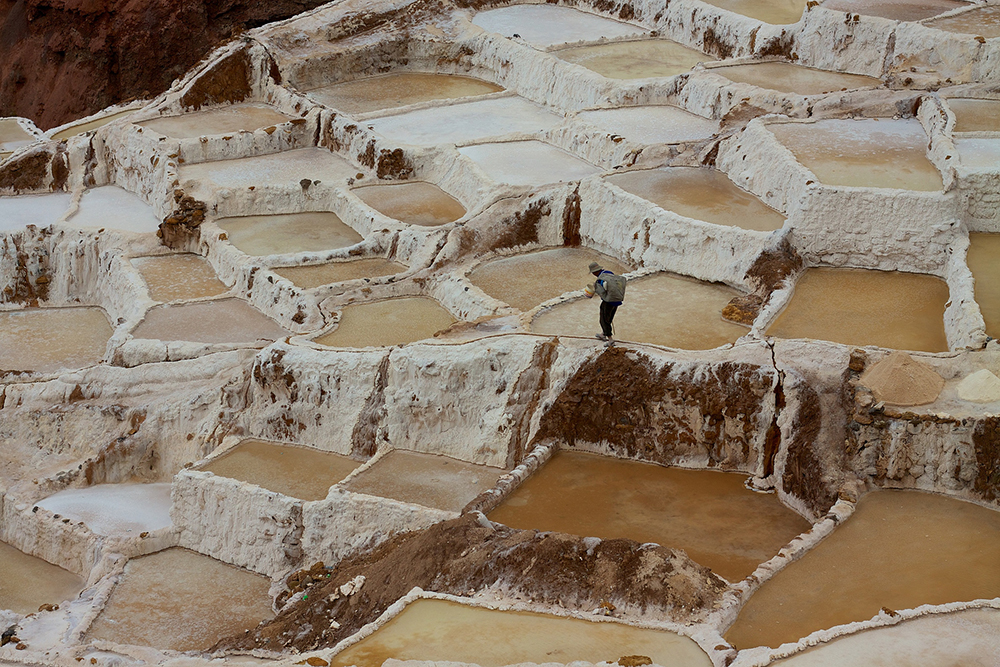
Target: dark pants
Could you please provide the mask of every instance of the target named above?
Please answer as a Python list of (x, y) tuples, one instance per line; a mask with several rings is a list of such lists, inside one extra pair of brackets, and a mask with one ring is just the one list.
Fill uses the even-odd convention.
[(613, 328), (612, 323), (618, 307), (618, 305), (602, 301), (600, 308), (600, 325), (604, 335), (611, 337), (613, 333)]

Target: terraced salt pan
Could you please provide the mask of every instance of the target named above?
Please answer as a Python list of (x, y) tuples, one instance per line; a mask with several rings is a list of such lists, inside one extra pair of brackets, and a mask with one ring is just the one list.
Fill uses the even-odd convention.
[(321, 104), (349, 114), (365, 113), (401, 107), (428, 101), (476, 96), (502, 91), (503, 87), (478, 79), (462, 76), (416, 72), (398, 72), (339, 83), (309, 90), (306, 95)]
[(563, 117), (521, 97), (509, 96), (505, 97), (454, 103), (450, 105), (422, 109), (369, 119), (364, 122), (378, 133), (392, 140), (408, 144), (428, 146), (447, 143), (460, 144), (515, 133), (535, 133), (552, 128), (562, 122)]
[(969, 170), (974, 171), (1000, 172), (1000, 139), (986, 138), (955, 138), (954, 142), (959, 155), (961, 165)]
[(975, 297), (985, 321), (987, 335), (1000, 339), (1000, 234), (971, 233), (967, 262), (975, 280)]
[(133, 332), (134, 339), (157, 339), (163, 341), (184, 341), (214, 344), (224, 343), (237, 344), (255, 343), (261, 341), (272, 341), (289, 336), (289, 332), (242, 300), (234, 298), (174, 305), (167, 304), (153, 307), (146, 314), (144, 319)]
[(437, 226), (455, 221), (465, 215), (466, 209), (460, 202), (437, 186), (426, 182), (411, 182), (398, 184), (365, 186), (353, 189), (354, 194), (371, 207), (391, 218), (410, 224), (425, 226)]
[(607, 176), (608, 181), (665, 209), (686, 217), (715, 224), (759, 231), (773, 231), (781, 228), (785, 221), (784, 216), (768, 206), (755, 196), (733, 184), (724, 173), (714, 169), (682, 167), (642, 170)]
[(797, 23), (802, 16), (807, 0), (705, 0), (707, 4), (768, 23), (775, 25), (784, 25)]
[(150, 532), (170, 526), (171, 483), (146, 484), (127, 483), (123, 484), (101, 484), (79, 489), (66, 489), (37, 502), (38, 506), (72, 520), (84, 522), (91, 531), (100, 535), (136, 535), (146, 531)]
[(264, 577), (182, 548), (171, 548), (151, 555), (132, 559), (126, 564), (123, 577), (112, 592), (108, 603), (87, 632), (87, 639), (181, 651), (206, 650), (224, 637), (242, 632), (273, 616), (268, 590), (271, 582)]
[(140, 233), (155, 233), (158, 229), (161, 221), (147, 203), (132, 193), (118, 186), (103, 186), (85, 191), (80, 201), (78, 210), (66, 220), (66, 225), (82, 229), (114, 229), (122, 231)]
[[(657, 274), (629, 282), (624, 305), (618, 309), (614, 322), (614, 336), (617, 340), (648, 343), (684, 349), (712, 349), (734, 341), (749, 332), (746, 328), (722, 319), (721, 311), (739, 292), (728, 287), (699, 281), (669, 274)], [(567, 335), (593, 337), (599, 330), (599, 298), (590, 299), (582, 298), (567, 302), (542, 310), (533, 320), (531, 328), (534, 332), (549, 335)]]
[(457, 321), (454, 317), (435, 300), (428, 297), (402, 297), (373, 302), (348, 305), (342, 309), (339, 322), (336, 329), (315, 339), (316, 343), (331, 347), (360, 347), (401, 345), (429, 338), (437, 332), (449, 327)]
[(20, 229), (30, 224), (39, 227), (45, 227), (56, 222), (68, 210), (71, 200), (71, 195), (67, 193), (53, 193), (51, 194), (18, 196), (10, 197), (0, 197), (0, 232), (10, 231)]
[(605, 38), (623, 37), (646, 34), (648, 31), (638, 26), (617, 21), (567, 7), (533, 4), (524, 4), (477, 12), (472, 22), (485, 30), (510, 38), (516, 35), (533, 46), (545, 47), (568, 42), (595, 41)]
[(688, 71), (700, 62), (712, 62), (712, 58), (701, 52), (668, 39), (647, 39), (641, 40), (565, 48), (551, 52), (558, 58), (587, 68), (610, 79), (632, 79), (674, 76)]
[(290, 444), (282, 444), (250, 439), (245, 440), (223, 454), (200, 466), (200, 470), (211, 472), (217, 475), (255, 484), (269, 490), (303, 500), (312, 501), (325, 499), (330, 487), (342, 480), (362, 463), (338, 454)]
[(357, 173), (357, 169), (347, 161), (326, 149), (316, 148), (304, 148), (269, 155), (184, 165), (180, 169), (180, 179), (185, 190), (206, 197), (213, 194), (213, 188), (245, 189), (251, 186), (258, 188), (265, 185), (301, 189), (301, 181), (306, 178), (316, 183), (323, 182), (340, 185)]
[(410, 603), (403, 611), (373, 634), (334, 656), (331, 662), (332, 667), (380, 667), (388, 659), (470, 663), (488, 667), (527, 663), (613, 662), (626, 655), (641, 655), (650, 657), (654, 664), (676, 667), (711, 667), (712, 662), (694, 641), (671, 632), (638, 628), (615, 622), (597, 622), (525, 612), (501, 611), (472, 607), (444, 600), (422, 599)]
[(949, 98), (946, 102), (956, 117), (956, 121), (953, 131), (957, 132), (1000, 131), (1000, 100), (971, 99), (963, 98)]
[(328, 250), (352, 246), (362, 241), (363, 237), (343, 222), (332, 212), (320, 211), (284, 214), (247, 216), (217, 219), (216, 224), (226, 232), (229, 240), (236, 248), (251, 256), (263, 256)]
[(0, 542), (0, 610), (10, 610), (19, 614), (35, 613), (42, 604), (57, 604), (76, 598), (85, 585), (85, 581), (79, 576), (36, 557), (24, 553), (4, 542)]
[(947, 351), (948, 347), (943, 320), (949, 289), (947, 283), (936, 277), (928, 275), (855, 269), (810, 268), (797, 280), (791, 300), (767, 330), (767, 335), (783, 338), (810, 338), (857, 346), (874, 345), (887, 348), (933, 352)]
[(608, 132), (618, 134), (633, 142), (643, 144), (654, 144), (659, 143), (672, 144), (703, 140), (709, 138), (719, 130), (719, 122), (695, 115), (677, 107), (664, 105), (660, 106), (643, 106), (593, 110), (579, 113), (577, 118)]
[(393, 450), (379, 459), (371, 466), (350, 480), (344, 488), (351, 491), (388, 498), (451, 512), (461, 512), (464, 507), (481, 493), (493, 487), (504, 470), (487, 466), (474, 464), (448, 457), (402, 450)]
[(923, 191), (940, 191), (943, 186), (941, 175), (926, 156), (927, 138), (918, 120), (861, 119), (857, 120), (823, 120), (812, 123), (777, 123), (766, 126), (794, 155), (797, 160), (816, 175), (821, 182), (831, 185), (877, 188), (895, 188)]
[(227, 292), (227, 287), (218, 278), (215, 271), (205, 259), (197, 255), (186, 253), (182, 254), (148, 257), (138, 257), (130, 260), (139, 272), (146, 284), (151, 298), (155, 301), (165, 302), (195, 299), (214, 296)]
[(894, 610), (909, 609), (924, 605), (1000, 597), (1000, 512), (946, 497), (914, 491), (878, 491), (862, 498), (854, 514), (818, 545), (767, 581), (751, 598), (725, 636), (738, 649), (761, 645), (776, 647), (785, 642), (793, 642), (817, 630), (874, 617), (884, 607)]
[(277, 274), (291, 281), (297, 286), (303, 289), (310, 289), (324, 285), (352, 280), (395, 275), (401, 273), (407, 269), (405, 265), (382, 258), (363, 259), (314, 265), (283, 267), (271, 269)]
[(168, 137), (179, 138), (193, 138), (255, 130), (288, 122), (291, 117), (281, 113), (271, 106), (260, 104), (237, 104), (171, 116), (167, 116), (136, 122), (136, 124)]
[(685, 470), (565, 450), (561, 450), (489, 515), (490, 519), (515, 528), (548, 530), (607, 539), (622, 537), (684, 550), (690, 558), (730, 581), (739, 581), (750, 575), (760, 563), (767, 561), (796, 536), (810, 528), (809, 522), (780, 503), (774, 495), (758, 494), (744, 487), (744, 475), (707, 471)]
[(523, 311), (528, 311), (544, 302), (567, 292), (581, 289), (594, 280), (588, 269), (590, 263), (596, 261), (607, 269), (620, 274), (629, 270), (617, 260), (589, 248), (552, 248), (488, 261), (475, 268), (468, 276), (470, 281), (489, 295)]
[(36, 137), (25, 131), (15, 119), (10, 118), (6, 119), (0, 119), (0, 152), (12, 152), (35, 141)]
[(900, 21), (918, 21), (960, 8), (969, 7), (969, 3), (952, 0), (824, 0), (823, 8)]
[(986, 38), (1000, 37), (1000, 6), (995, 5), (984, 7), (979, 7), (966, 12), (926, 22), (927, 26), (949, 32), (982, 36)]
[(76, 369), (95, 364), (102, 360), (113, 330), (106, 314), (102, 309), (94, 307), (71, 307), (67, 308), (31, 308), (23, 310), (0, 312), (0, 370), (11, 370), (49, 372), (64, 369)]
[(815, 95), (836, 91), (878, 87), (883, 82), (873, 77), (816, 69), (785, 62), (768, 62), (766, 63), (749, 63), (713, 68), (709, 71), (735, 82), (746, 83), (763, 88), (802, 95)]
[(134, 112), (134, 110), (127, 110), (108, 115), (92, 120), (81, 123), (75, 123), (52, 135), (52, 140), (59, 141), (65, 139), (98, 129), (114, 121), (124, 117)]
[(540, 141), (531, 140), (513, 142), (481, 144), (460, 148), (459, 152), (468, 157), (479, 166), (488, 177), (497, 182), (513, 185), (543, 185), (557, 182), (576, 181), (601, 172), (599, 168), (565, 151)]

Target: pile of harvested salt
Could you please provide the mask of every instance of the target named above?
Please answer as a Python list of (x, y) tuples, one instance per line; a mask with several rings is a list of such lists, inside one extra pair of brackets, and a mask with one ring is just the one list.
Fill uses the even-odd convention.
[(1000, 401), (1000, 378), (987, 369), (982, 369), (963, 379), (957, 387), (957, 392), (960, 399), (971, 402), (986, 403)]
[(930, 403), (937, 399), (945, 383), (944, 379), (926, 364), (915, 360), (906, 353), (896, 351), (872, 366), (862, 376), (859, 381), (871, 390), (874, 398), (878, 401), (899, 406), (912, 406)]

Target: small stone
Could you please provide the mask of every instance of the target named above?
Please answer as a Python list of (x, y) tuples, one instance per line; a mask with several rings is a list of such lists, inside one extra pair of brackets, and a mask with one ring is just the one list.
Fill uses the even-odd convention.
[(622, 667), (640, 667), (644, 665), (651, 665), (652, 661), (650, 657), (642, 655), (629, 655), (620, 657), (616, 662)]
[(28, 648), (27, 644), (23, 642), (19, 642), (16, 646), (16, 650), (24, 650)]

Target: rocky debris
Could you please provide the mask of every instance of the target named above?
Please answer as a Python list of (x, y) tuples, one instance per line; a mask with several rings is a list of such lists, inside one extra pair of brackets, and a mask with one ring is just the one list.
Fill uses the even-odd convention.
[(287, 591), (282, 592), (277, 599), (277, 605), (280, 607), (289, 598), (297, 593), (307, 593), (310, 588), (323, 583), (332, 576), (329, 568), (325, 567), (324, 562), (316, 562), (310, 568), (297, 571), (290, 575), (286, 581)]
[(926, 404), (935, 401), (944, 387), (945, 380), (931, 368), (925, 364), (915, 360), (904, 352), (895, 351), (887, 357), (870, 367), (860, 378), (861, 384), (869, 388), (877, 401), (899, 406), (913, 406)]
[(200, 235), (200, 226), (205, 219), (206, 204), (186, 194), (181, 190), (174, 190), (175, 209), (161, 224), (157, 233), (164, 245), (173, 249), (187, 249), (192, 245), (197, 245)]
[(0, 646), (3, 646), (9, 643), (15, 642), (15, 643), (20, 641), (16, 635), (17, 629), (17, 625), (10, 625), (0, 636)]
[(652, 661), (650, 657), (642, 655), (629, 655), (620, 657), (617, 661), (617, 664), (621, 667), (640, 667), (644, 665), (651, 665)]
[(749, 326), (753, 324), (762, 309), (770, 300), (772, 293), (784, 284), (787, 279), (803, 269), (803, 259), (785, 237), (775, 248), (760, 254), (745, 274), (745, 278), (755, 290), (749, 294), (735, 297), (723, 308), (722, 318)]

